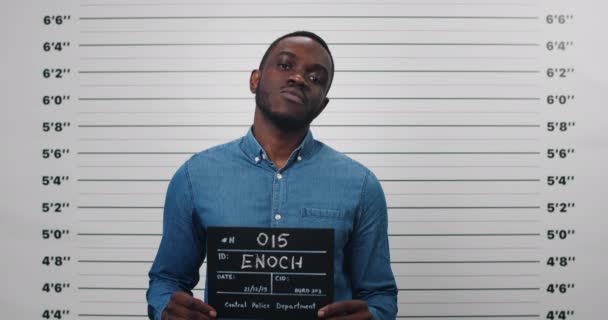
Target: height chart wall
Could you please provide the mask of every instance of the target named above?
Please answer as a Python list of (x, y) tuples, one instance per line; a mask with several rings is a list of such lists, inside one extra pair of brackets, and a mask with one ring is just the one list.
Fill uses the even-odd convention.
[[(326, 39), (335, 56), (336, 72), (327, 109), (311, 126), (315, 137), (371, 168), (381, 181), (389, 206), (391, 257), (399, 289), (399, 319), (599, 319), (605, 315), (606, 270), (606, 174), (603, 166), (607, 153), (605, 97), (608, 86), (604, 16), (608, 6), (602, 1), (522, 0), (269, 1), (54, 0), (50, 1), (10, 1), (2, 4), (2, 201), (0, 244), (2, 248), (2, 289), (0, 304), (4, 317), (15, 319), (129, 319), (146, 316), (147, 273), (160, 240), (164, 194), (173, 172), (194, 153), (244, 135), (253, 119), (254, 99), (248, 88), (249, 75), (272, 40), (289, 31), (312, 30)], [(204, 280), (193, 293), (202, 298)]]

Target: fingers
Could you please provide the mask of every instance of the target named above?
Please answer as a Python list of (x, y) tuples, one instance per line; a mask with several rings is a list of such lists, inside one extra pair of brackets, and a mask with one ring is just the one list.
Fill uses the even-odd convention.
[(353, 312), (362, 308), (367, 309), (367, 305), (365, 301), (359, 300), (350, 300), (348, 301), (343, 301), (335, 302), (324, 307), (319, 310), (319, 313), (323, 313), (325, 317), (336, 315), (347, 314), (353, 313)]
[(348, 301), (342, 301), (333, 303), (326, 306), (320, 309), (318, 313), (318, 317), (333, 320), (356, 320), (371, 319), (371, 315), (368, 310), (366, 301), (361, 300), (352, 300)]
[(202, 320), (214, 319), (217, 315), (215, 309), (201, 300), (195, 298), (184, 292), (174, 292), (171, 297), (164, 310), (162, 316), (163, 320), (185, 319)]
[(193, 308), (195, 310), (196, 310), (201, 313), (208, 315), (213, 318), (217, 317), (217, 313), (215, 309), (211, 306), (203, 302), (202, 300), (198, 299), (194, 299)]
[(169, 302), (171, 302), (184, 306), (188, 307), (192, 303), (195, 298), (188, 294), (189, 293), (176, 291), (172, 293), (171, 297)]
[(213, 318), (211, 315), (202, 313), (198, 311), (189, 309), (185, 307), (178, 305), (171, 306), (168, 304), (163, 314), (162, 320), (205, 320), (216, 319), (214, 315)]

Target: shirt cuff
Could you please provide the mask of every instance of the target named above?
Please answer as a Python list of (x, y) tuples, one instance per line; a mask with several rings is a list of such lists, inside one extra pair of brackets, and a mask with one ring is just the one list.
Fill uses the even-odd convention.
[(382, 319), (378, 316), (378, 312), (376, 308), (372, 306), (368, 306), (368, 309), (369, 311), (372, 315), (372, 319), (374, 320), (378, 320)]

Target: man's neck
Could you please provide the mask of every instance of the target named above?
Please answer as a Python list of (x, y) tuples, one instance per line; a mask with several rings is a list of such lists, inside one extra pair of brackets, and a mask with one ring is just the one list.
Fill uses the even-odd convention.
[(280, 169), (286, 164), (288, 159), (291, 154), (300, 144), (306, 135), (309, 128), (308, 126), (300, 129), (286, 132), (277, 127), (267, 119), (257, 110), (254, 117), (253, 132), (254, 136), (266, 152), (270, 160)]

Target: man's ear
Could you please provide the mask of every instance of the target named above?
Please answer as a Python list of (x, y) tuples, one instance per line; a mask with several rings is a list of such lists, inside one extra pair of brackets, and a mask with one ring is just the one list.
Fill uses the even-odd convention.
[(321, 113), (321, 111), (323, 111), (329, 102), (329, 98), (325, 97), (323, 102), (322, 105), (321, 109), (319, 113)]
[(253, 69), (250, 76), (250, 89), (251, 93), (255, 93), (257, 89), (259, 81), (260, 75), (260, 71), (257, 69)]

